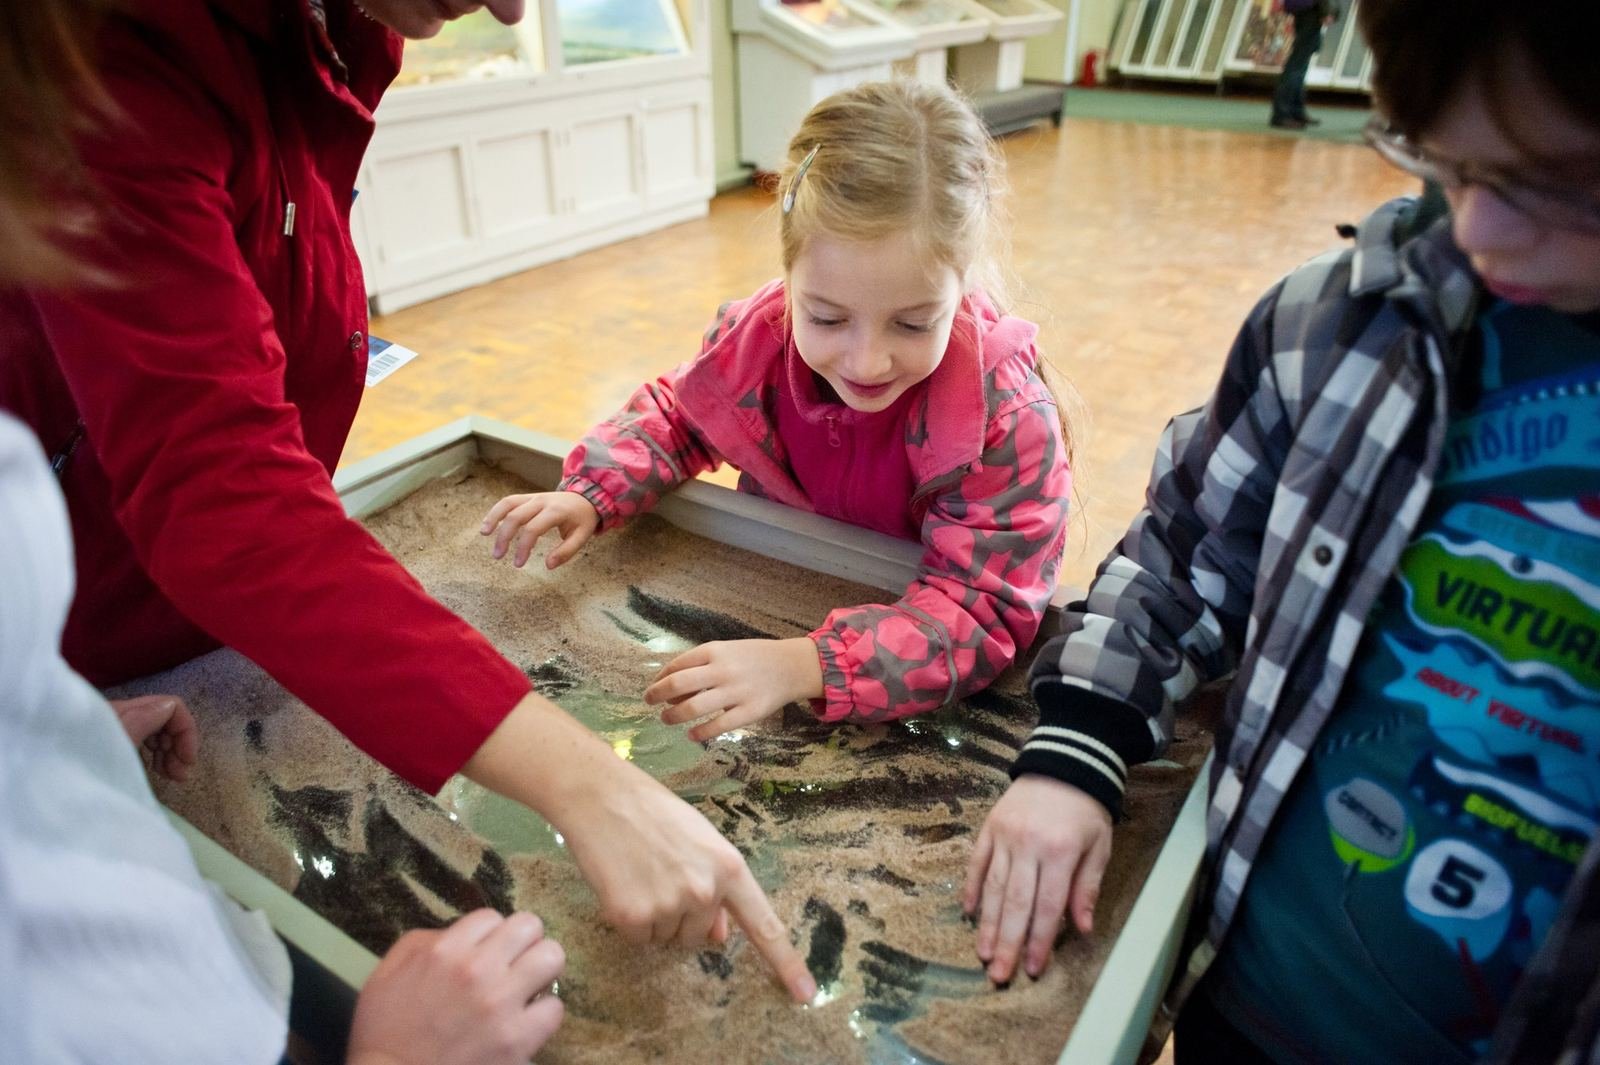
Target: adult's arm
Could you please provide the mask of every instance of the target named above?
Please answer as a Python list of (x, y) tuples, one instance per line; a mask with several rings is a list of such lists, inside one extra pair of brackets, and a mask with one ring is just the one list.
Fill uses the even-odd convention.
[(113, 510), (146, 573), (181, 612), (215, 638), (247, 655), (374, 757), (418, 786), (434, 791), (470, 757), (530, 687), (525, 677), (473, 629), (436, 602), (364, 529), (346, 517), (324, 467), (307, 449), (297, 408), (285, 399), (286, 354), (274, 328), (273, 315), (237, 243), (238, 207), (226, 187), (237, 151), (227, 117), (156, 50), (125, 42), (106, 56), (107, 89), (122, 111), (83, 145), (84, 160), (97, 197), (99, 228), (85, 252), (114, 283), (35, 298), (37, 310), (111, 486)]

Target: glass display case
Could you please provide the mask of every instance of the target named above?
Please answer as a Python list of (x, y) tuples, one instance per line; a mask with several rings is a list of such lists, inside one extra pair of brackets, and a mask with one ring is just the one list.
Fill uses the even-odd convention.
[(1131, 13), (1138, 30), (1120, 52), (1113, 52), (1114, 62), (1122, 73), (1139, 76), (1216, 82), (1221, 76), (1223, 53), (1233, 20), (1234, 4), (1227, 0), (1138, 0), (1137, 9)]
[(903, 57), (915, 47), (912, 33), (890, 17), (884, 8), (865, 0), (735, 0), (733, 18), (735, 35), (757, 35), (823, 69), (838, 70)]
[(394, 83), (395, 89), (464, 81), (478, 81), (507, 76), (538, 74), (545, 69), (542, 35), (538, 18), (526, 18), (516, 26), (504, 26), (485, 9), (447, 23), (436, 37), (425, 40), (406, 41), (401, 70)]
[(913, 59), (923, 47), (916, 27), (892, 16), (889, 3), (882, 6), (868, 0), (732, 0), (732, 18), (738, 69), (740, 148), (742, 160), (766, 171), (780, 167), (789, 137), (812, 105), (824, 97), (865, 81), (889, 79), (898, 65)]
[(396, 88), (387, 93), (376, 114), (377, 126), (358, 179), (362, 194), (352, 207), (351, 235), (363, 262), (370, 304), (380, 313), (704, 214), (714, 190), (709, 0), (530, 0), (519, 24), (505, 27), (484, 10), (447, 23), (435, 38), (407, 43)]
[(897, 22), (909, 27), (922, 28), (974, 22), (978, 19), (976, 13), (963, 0), (874, 0), (875, 5)]
[(916, 55), (896, 64), (896, 74), (933, 84), (943, 84), (948, 76), (948, 49), (953, 46), (968, 44), (984, 39), (988, 32), (988, 21), (972, 0), (866, 0), (886, 15), (892, 21), (916, 35)]
[[(1015, 93), (1022, 89), (1026, 50), (1026, 38), (1049, 32), (1064, 16), (1061, 10), (1042, 0), (972, 0), (973, 7), (989, 25), (984, 40), (954, 48), (952, 65), (955, 80), (964, 91), (980, 100), (981, 111), (983, 98), (1000, 93)], [(1044, 101), (1048, 106), (1047, 113), (1060, 111), (1060, 103)]]
[(839, 0), (799, 0), (799, 2), (788, 2), (783, 5), (783, 11), (796, 17), (825, 34), (842, 34), (865, 29), (870, 30), (879, 24), (868, 18), (858, 14)]
[(562, 61), (565, 66), (684, 54), (689, 50), (679, 14), (670, 0), (556, 0), (557, 21), (559, 25)]
[(990, 22), (990, 36), (998, 41), (1030, 36), (1046, 31), (1063, 18), (1063, 12), (1042, 0), (974, 0)]

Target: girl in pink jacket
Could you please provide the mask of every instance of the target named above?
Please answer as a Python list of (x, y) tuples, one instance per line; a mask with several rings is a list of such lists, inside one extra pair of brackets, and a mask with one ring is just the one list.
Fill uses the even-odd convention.
[(882, 721), (930, 710), (986, 687), (1032, 641), (1048, 604), (1064, 543), (1070, 483), (1065, 429), (1033, 343), (1037, 327), (1001, 313), (995, 302), (998, 160), (981, 123), (966, 103), (946, 88), (899, 81), (862, 85), (819, 102), (792, 139), (779, 184), (784, 278), (720, 309), (697, 358), (639, 389), (620, 412), (590, 432), (567, 457), (559, 491), (505, 497), (490, 510), (480, 530), (521, 567), (540, 536), (554, 528), (562, 538), (545, 558), (551, 569), (571, 558), (590, 537), (654, 506), (664, 492), (727, 461), (741, 471), (740, 490), (924, 544), (919, 574), (897, 602), (835, 609), (807, 638), (707, 642), (671, 660), (644, 695), (668, 723), (699, 721), (688, 733), (698, 742), (763, 719), (793, 700), (810, 700), (824, 721)]

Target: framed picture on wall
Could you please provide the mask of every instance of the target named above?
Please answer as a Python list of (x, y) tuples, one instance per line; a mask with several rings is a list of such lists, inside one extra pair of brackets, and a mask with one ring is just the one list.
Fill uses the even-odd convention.
[(1246, 4), (1236, 40), (1227, 65), (1229, 69), (1245, 71), (1275, 71), (1281, 69), (1291, 48), (1293, 36), (1292, 19), (1282, 13), (1272, 12), (1270, 3), (1252, 0)]

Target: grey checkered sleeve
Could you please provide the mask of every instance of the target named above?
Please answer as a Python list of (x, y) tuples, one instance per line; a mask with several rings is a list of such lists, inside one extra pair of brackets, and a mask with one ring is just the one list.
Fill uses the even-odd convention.
[(1176, 710), (1201, 686), (1235, 671), (1256, 589), (1256, 569), (1278, 472), (1292, 434), (1268, 343), (1279, 292), (1276, 288), (1260, 302), (1235, 341), (1219, 385), (1205, 406), (1174, 418), (1160, 441), (1144, 508), (1098, 572), (1084, 600), (1068, 605), (1062, 634), (1047, 643), (1031, 667), (1030, 680), (1041, 721), (1020, 752), (1012, 773), (1040, 772), (1083, 788), (1119, 816), (1128, 766), (1156, 757), (1171, 739)]

